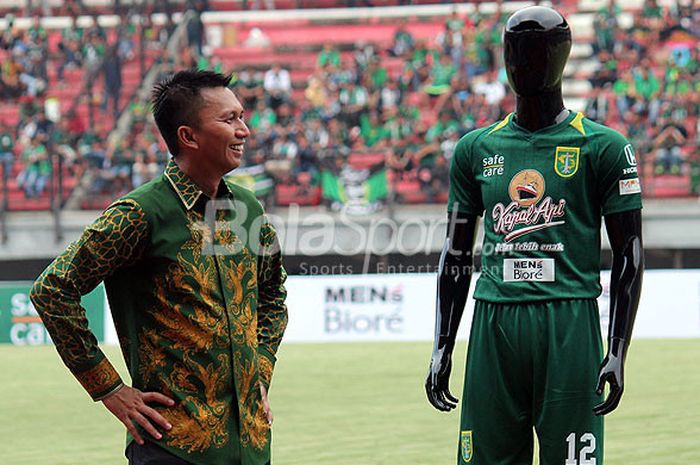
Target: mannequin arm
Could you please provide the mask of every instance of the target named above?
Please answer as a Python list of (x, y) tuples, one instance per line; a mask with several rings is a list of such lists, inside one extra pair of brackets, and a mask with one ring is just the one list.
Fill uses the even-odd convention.
[(425, 384), (426, 393), (429, 401), (437, 410), (449, 411), (456, 407), (458, 400), (449, 391), (449, 378), (451, 370), (451, 358), (455, 343), (457, 332), (467, 298), (473, 269), (472, 249), (474, 244), (477, 221), (477, 216), (452, 213), (449, 220), (447, 235), (439, 263), (436, 308), (436, 321), (433, 350), (429, 372)]
[(613, 254), (610, 290), (610, 317), (607, 354), (601, 365), (596, 392), (601, 395), (607, 382), (611, 387), (606, 400), (593, 408), (596, 415), (604, 415), (611, 412), (618, 406), (624, 390), (624, 364), (631, 337), (634, 322), (640, 298), (644, 265), (641, 225), (641, 210), (636, 210), (605, 216), (605, 222)]

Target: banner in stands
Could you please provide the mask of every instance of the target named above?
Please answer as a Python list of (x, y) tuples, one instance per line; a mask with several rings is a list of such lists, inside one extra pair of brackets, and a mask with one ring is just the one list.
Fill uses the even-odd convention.
[(330, 201), (333, 209), (344, 208), (347, 213), (360, 215), (370, 213), (378, 209), (381, 205), (381, 201), (385, 199), (388, 195), (387, 170), (383, 163), (375, 166), (370, 169), (355, 169), (349, 166), (344, 167), (338, 174), (329, 169), (322, 170), (321, 175), (322, 192), (324, 199)]
[(242, 168), (238, 168), (227, 175), (233, 182), (254, 192), (257, 198), (262, 198), (271, 194), (274, 189), (274, 180), (267, 174), (263, 165), (253, 165)]
[[(9, 343), (20, 346), (37, 345), (51, 343), (51, 340), (28, 296), (32, 283), (26, 282), (8, 282), (0, 284), (0, 343)], [(89, 294), (83, 297), (82, 304), (86, 309), (89, 326), (99, 341), (103, 343), (105, 334), (105, 315), (109, 315), (105, 304), (106, 300), (103, 286), (101, 284)]]

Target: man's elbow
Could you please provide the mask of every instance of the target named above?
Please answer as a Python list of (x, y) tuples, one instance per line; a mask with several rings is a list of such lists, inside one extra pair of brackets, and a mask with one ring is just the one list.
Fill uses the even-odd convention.
[(69, 292), (68, 282), (60, 277), (51, 270), (46, 269), (34, 282), (29, 292), (29, 298), (34, 307), (40, 315), (52, 306), (59, 301), (62, 302), (75, 300), (77, 298), (80, 302), (80, 295), (75, 296), (75, 291)]
[(36, 310), (40, 313), (44, 306), (43, 304), (44, 300), (42, 297), (46, 294), (46, 285), (44, 281), (44, 276), (42, 275), (34, 282), (29, 292), (29, 298), (32, 304)]

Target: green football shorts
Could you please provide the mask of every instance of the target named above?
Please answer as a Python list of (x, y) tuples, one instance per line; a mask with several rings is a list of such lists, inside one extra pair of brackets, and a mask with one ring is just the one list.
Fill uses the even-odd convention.
[(461, 418), (458, 465), (531, 465), (533, 460), (533, 427), (538, 439), (540, 465), (603, 465), (603, 418), (593, 414), (591, 409), (603, 399), (595, 393), (599, 366), (603, 356), (597, 302), (593, 300), (558, 300), (513, 304), (500, 304), (476, 301), (468, 349)]

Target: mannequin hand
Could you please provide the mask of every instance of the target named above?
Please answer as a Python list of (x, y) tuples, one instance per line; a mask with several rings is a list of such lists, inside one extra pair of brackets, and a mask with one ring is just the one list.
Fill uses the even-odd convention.
[(595, 406), (593, 410), (596, 415), (605, 415), (616, 409), (620, 401), (624, 390), (624, 373), (623, 358), (617, 355), (608, 352), (601, 365), (596, 392), (599, 396), (603, 394), (606, 381), (610, 386), (610, 390), (605, 400), (601, 403)]
[(451, 355), (444, 348), (433, 353), (429, 371), (425, 384), (426, 393), (429, 401), (435, 408), (441, 411), (449, 412), (457, 406), (458, 399), (453, 396), (449, 391), (449, 378), (451, 370)]

